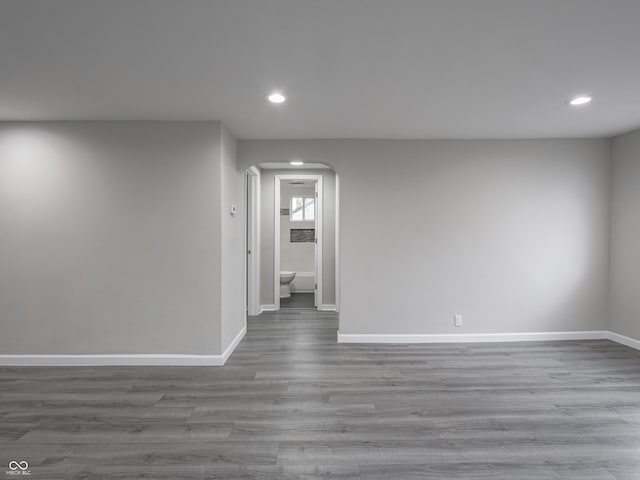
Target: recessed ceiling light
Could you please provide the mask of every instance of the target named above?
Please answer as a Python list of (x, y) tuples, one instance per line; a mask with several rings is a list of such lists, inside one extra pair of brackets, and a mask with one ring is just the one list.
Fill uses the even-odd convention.
[(272, 103), (276, 103), (277, 104), (285, 102), (286, 98), (281, 92), (272, 92), (272, 93), (268, 95), (267, 99)]
[(304, 165), (304, 162), (300, 160), (294, 160), (289, 163), (293, 166), (300, 166)]
[(574, 106), (583, 105), (588, 103), (592, 101), (593, 97), (584, 95), (582, 96), (578, 96), (566, 102), (570, 105)]

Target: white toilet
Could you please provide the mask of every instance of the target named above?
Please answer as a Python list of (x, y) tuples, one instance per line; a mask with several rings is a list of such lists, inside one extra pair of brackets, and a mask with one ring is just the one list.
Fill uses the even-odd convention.
[(289, 298), (291, 295), (290, 284), (296, 276), (296, 272), (284, 271), (280, 271), (280, 298)]

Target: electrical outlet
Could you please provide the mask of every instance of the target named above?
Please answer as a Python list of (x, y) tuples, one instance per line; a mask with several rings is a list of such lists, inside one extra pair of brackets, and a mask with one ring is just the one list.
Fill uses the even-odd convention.
[(457, 327), (462, 327), (462, 316), (461, 314), (457, 314), (455, 315), (454, 316), (454, 326)]

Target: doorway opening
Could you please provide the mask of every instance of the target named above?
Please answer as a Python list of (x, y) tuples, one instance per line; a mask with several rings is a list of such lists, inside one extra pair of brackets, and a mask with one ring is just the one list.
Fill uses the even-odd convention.
[(281, 309), (313, 309), (337, 312), (339, 303), (338, 288), (338, 176), (331, 168), (323, 164), (306, 165), (301, 168), (293, 168), (287, 163), (265, 163), (249, 168), (246, 172), (246, 311), (249, 316), (255, 316), (267, 311), (277, 311)]
[(275, 176), (274, 210), (275, 214), (274, 239), (274, 297), (276, 301), (276, 308), (315, 308), (323, 303), (322, 281), (323, 275), (322, 263), (323, 191), (323, 175), (287, 174)]

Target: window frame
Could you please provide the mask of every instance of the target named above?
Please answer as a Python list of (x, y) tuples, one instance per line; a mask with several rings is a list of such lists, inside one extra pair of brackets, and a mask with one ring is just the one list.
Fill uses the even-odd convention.
[[(315, 195), (293, 195), (290, 197), (289, 208), (290, 206), (289, 215), (289, 222), (300, 223), (304, 222), (308, 223), (311, 222), (315, 222), (316, 212), (316, 199)], [(302, 205), (301, 209), (302, 213), (302, 219), (293, 219), (294, 209), (293, 204), (295, 199), (302, 199)], [(307, 200), (311, 200), (313, 204), (313, 218), (311, 219), (306, 218), (305, 214), (306, 202)]]

